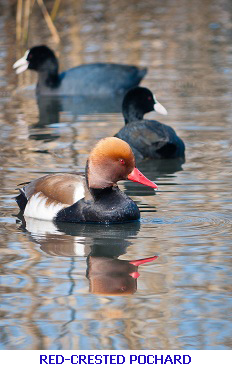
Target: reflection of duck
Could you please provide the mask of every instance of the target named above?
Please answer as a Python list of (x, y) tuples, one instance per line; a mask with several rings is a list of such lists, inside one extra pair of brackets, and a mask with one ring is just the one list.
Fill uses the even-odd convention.
[(22, 189), (16, 199), (21, 211), (23, 211), (25, 216), (30, 217), (58, 222), (92, 222), (105, 223), (134, 221), (140, 218), (139, 210), (136, 204), (118, 188), (117, 181), (127, 179), (157, 189), (156, 185), (145, 177), (135, 166), (135, 160), (131, 149), (127, 143), (117, 138), (106, 138), (99, 141), (90, 154), (86, 168), (86, 178), (79, 175), (71, 174), (55, 174), (47, 175), (31, 182)]
[(39, 243), (41, 250), (52, 256), (87, 257), (87, 270), (86, 275), (90, 283), (90, 292), (94, 294), (111, 295), (124, 295), (133, 294), (137, 289), (137, 279), (140, 275), (138, 272), (138, 266), (155, 260), (157, 256), (141, 259), (131, 261), (118, 259), (119, 256), (125, 253), (127, 248), (131, 243), (128, 239), (135, 236), (138, 232), (140, 227), (140, 223), (122, 224), (123, 225), (116, 224), (111, 226), (94, 224), (72, 224), (62, 223), (56, 226), (51, 222), (21, 217), (22, 224), (21, 228), (29, 232), (31, 237), (34, 242)]
[(153, 261), (159, 257), (156, 256), (132, 261), (115, 259), (107, 257), (88, 256), (88, 265), (87, 276), (90, 282), (90, 292), (94, 294), (109, 295), (126, 295), (135, 293), (137, 289), (137, 279), (140, 275), (138, 272), (138, 266), (149, 262)]
[(154, 110), (162, 114), (167, 114), (166, 109), (159, 103), (151, 92), (151, 91), (143, 87), (136, 87), (127, 92), (123, 100), (122, 108), (125, 121), (125, 125), (115, 136), (120, 138), (128, 142), (132, 149), (137, 160), (138, 159), (151, 158), (163, 159), (184, 157), (185, 146), (183, 142), (171, 127), (156, 121), (143, 119), (144, 114)]
[(42, 250), (49, 255), (66, 256), (72, 257), (77, 256), (87, 257), (91, 251), (91, 255), (100, 256), (118, 257), (118, 256), (126, 253), (126, 249), (131, 243), (128, 239), (136, 236), (140, 229), (140, 223), (114, 224), (110, 225), (100, 224), (84, 224), (62, 223), (57, 223), (56, 225), (50, 221), (45, 221), (19, 215), (17, 216), (21, 222), (21, 228), (29, 232), (31, 237), (35, 242), (39, 243)]
[(13, 64), (17, 74), (29, 69), (37, 71), (39, 76), (37, 87), (37, 93), (40, 95), (61, 95), (65, 96), (76, 95), (83, 95), (87, 96), (94, 95), (122, 94), (132, 87), (138, 85), (147, 72), (146, 68), (141, 69), (134, 66), (106, 63), (99, 63), (82, 65), (65, 71), (60, 74), (58, 72), (58, 61), (53, 51), (46, 46), (40, 45), (42, 46), (36, 46), (27, 51), (23, 57)]

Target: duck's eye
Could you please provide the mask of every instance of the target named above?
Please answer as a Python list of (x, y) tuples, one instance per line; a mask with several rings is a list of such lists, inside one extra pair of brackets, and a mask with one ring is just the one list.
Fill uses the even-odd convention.
[(125, 165), (125, 163), (124, 159), (119, 159), (119, 162), (123, 165)]

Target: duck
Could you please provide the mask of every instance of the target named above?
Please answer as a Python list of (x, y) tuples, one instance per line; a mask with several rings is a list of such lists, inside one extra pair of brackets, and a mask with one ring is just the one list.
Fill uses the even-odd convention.
[(148, 179), (139, 171), (135, 165), (135, 158), (129, 144), (119, 138), (113, 137), (108, 137), (100, 140), (91, 151), (86, 164), (85, 172), (85, 176), (73, 173), (57, 173), (49, 174), (28, 183), (20, 184), (24, 187), (19, 189), (20, 194), (15, 198), (23, 217), (30, 217), (42, 220), (52, 221), (56, 223), (62, 222), (81, 223), (120, 223), (140, 220), (140, 212), (138, 207), (135, 202), (119, 189), (117, 182), (121, 180), (130, 180), (150, 187), (157, 190), (157, 185)]
[(25, 52), (24, 56), (15, 62), (13, 66), (17, 74), (21, 73), (28, 69), (38, 72), (38, 81), (36, 89), (37, 95), (54, 96), (71, 96), (75, 95), (88, 96), (98, 96), (114, 94), (119, 94), (124, 95), (126, 91), (133, 87), (138, 85), (147, 72), (147, 68), (140, 68), (132, 65), (128, 65), (109, 63), (97, 63), (81, 65), (70, 69), (59, 74), (59, 64), (54, 52), (47, 45), (39, 45), (33, 47)]
[(136, 160), (151, 159), (161, 159), (184, 158), (185, 154), (185, 145), (183, 141), (176, 133), (173, 128), (155, 120), (144, 119), (145, 113), (155, 111), (166, 116), (167, 111), (162, 104), (160, 104), (156, 98), (148, 88), (139, 86), (131, 89), (125, 94), (122, 104), (122, 112), (124, 117), (125, 125), (115, 136), (127, 142), (131, 147), (135, 156)]

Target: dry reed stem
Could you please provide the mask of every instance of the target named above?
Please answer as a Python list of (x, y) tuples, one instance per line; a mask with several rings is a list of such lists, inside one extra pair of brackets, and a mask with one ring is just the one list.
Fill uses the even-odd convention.
[(60, 42), (60, 38), (55, 26), (51, 18), (43, 1), (44, 0), (37, 0), (38, 5), (39, 5), (44, 16), (46, 22), (54, 39), (55, 42), (58, 43)]
[[(16, 39), (17, 43), (25, 45), (28, 39), (29, 27), (30, 17), (35, 0), (25, 0), (25, 2), (22, 0), (17, 0), (16, 23)], [(52, 10), (51, 15), (48, 12), (43, 0), (36, 0), (43, 14), (44, 18), (51, 33), (56, 43), (60, 43), (60, 38), (55, 26), (53, 22), (57, 14), (60, 4), (61, 0), (55, 0)]]
[(62, 0), (55, 0), (55, 2), (52, 9), (51, 14), (51, 18), (53, 22), (56, 17), (60, 4), (60, 1)]
[(21, 24), (22, 20), (22, 0), (18, 0), (17, 3), (16, 21), (16, 38), (17, 42), (19, 42), (21, 38), (22, 30)]
[(26, 0), (24, 8), (24, 13), (23, 32), (23, 43), (27, 43), (26, 42), (28, 38), (29, 24), (30, 10), (31, 4), (31, 0)]

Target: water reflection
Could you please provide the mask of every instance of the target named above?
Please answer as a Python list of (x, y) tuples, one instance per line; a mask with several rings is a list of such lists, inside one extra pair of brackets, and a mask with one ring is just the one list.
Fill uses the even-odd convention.
[(84, 98), (80, 96), (74, 97), (48, 97), (38, 96), (36, 101), (38, 106), (38, 121), (30, 126), (30, 130), (29, 139), (35, 140), (52, 141), (61, 137), (52, 131), (47, 132), (46, 127), (50, 125), (58, 125), (62, 119), (59, 118), (63, 113), (72, 116), (72, 122), (76, 122), (78, 120), (78, 116), (82, 115), (86, 115), (108, 113), (117, 113), (121, 112), (122, 97), (124, 96), (116, 95), (114, 97), (110, 96), (102, 98), (103, 97), (92, 97)]
[(90, 255), (88, 258), (88, 263), (87, 276), (90, 282), (90, 292), (95, 294), (106, 295), (125, 295), (134, 294), (137, 290), (137, 279), (140, 275), (138, 271), (138, 266), (149, 262), (153, 261), (159, 257), (154, 256), (147, 258), (130, 261), (126, 260), (114, 259), (113, 257), (95, 256)]
[[(39, 108), (35, 98), (30, 91), (26, 98), (22, 92), (16, 95), (15, 91), (36, 82), (38, 76), (30, 71), (16, 78), (11, 66), (22, 53), (15, 45), (15, 30), (14, 13), (6, 0), (2, 2), (0, 50), (1, 57), (0, 102), (1, 109), (0, 158), (1, 171), (0, 225), (2, 269), (1, 340), (3, 349), (88, 349), (103, 350), (136, 349), (147, 350), (232, 349), (230, 314), (232, 305), (231, 294), (231, 124), (232, 61), (231, 56), (231, 0), (193, 1), (186, 0), (160, 1), (89, 0), (85, 1), (68, 0), (60, 3), (63, 7), (56, 20), (61, 39), (60, 46), (55, 45), (39, 13), (33, 7), (28, 45), (45, 42), (58, 51), (62, 69), (89, 62), (104, 61), (133, 64), (150, 67), (143, 84), (155, 92), (170, 113), (162, 122), (171, 126), (180, 134), (186, 144), (186, 164), (162, 161), (144, 161), (137, 165), (146, 176), (158, 181), (159, 191), (156, 196), (148, 188), (127, 182), (123, 185), (142, 210), (142, 218), (139, 232), (126, 237), (122, 228), (122, 249), (116, 228), (112, 235), (112, 243), (109, 230), (76, 235), (76, 244), (84, 244), (83, 257), (69, 254), (62, 248), (71, 235), (66, 235), (49, 254), (43, 251), (30, 233), (17, 228), (12, 214), (19, 211), (14, 200), (16, 184), (39, 177), (48, 172), (83, 171), (90, 148), (102, 137), (115, 135), (124, 124), (122, 114), (81, 114), (81, 103), (78, 111), (75, 106), (67, 107), (63, 101)], [(132, 260), (159, 254), (157, 262), (139, 267), (138, 291), (133, 295), (108, 297), (89, 293), (89, 281), (86, 277), (87, 257), (90, 253), (93, 239), (98, 254), (102, 249), (102, 257), (112, 259), (107, 254), (114, 245), (121, 250), (115, 253), (114, 260)], [(157, 119), (156, 114), (146, 118)], [(91, 103), (86, 104), (90, 112)]]
[(59, 123), (59, 117), (61, 112), (67, 112), (72, 115), (74, 120), (79, 115), (84, 115), (100, 113), (120, 113), (123, 96), (117, 95), (113, 97), (110, 96), (102, 98), (103, 97), (89, 97), (85, 98), (80, 96), (70, 97), (48, 97), (38, 96), (37, 101), (39, 113), (39, 120), (37, 126), (41, 128), (43, 126), (55, 123)]
[(122, 260), (117, 258), (126, 253), (127, 247), (132, 244), (127, 238), (135, 237), (140, 229), (140, 223), (136, 222), (128, 224), (110, 225), (74, 224), (62, 223), (55, 225), (54, 223), (21, 216), (18, 220), (21, 224), (20, 229), (28, 233), (33, 241), (39, 244), (42, 251), (51, 256), (86, 257), (87, 266), (86, 275), (89, 281), (89, 289), (90, 293), (107, 296), (110, 295), (127, 295), (134, 294), (137, 290), (137, 280), (140, 275), (138, 271), (138, 267), (143, 264), (156, 260), (159, 256), (154, 256), (146, 258), (134, 260)]
[(49, 97), (37, 96), (37, 102), (39, 109), (39, 118), (40, 122), (46, 124), (50, 124), (58, 121), (57, 120), (59, 112), (68, 112), (74, 116), (79, 115), (85, 115), (99, 113), (120, 113), (122, 108), (121, 107), (123, 95), (114, 95), (116, 96), (93, 97), (91, 96), (87, 97), (77, 96), (71, 97), (67, 96), (59, 97)]

